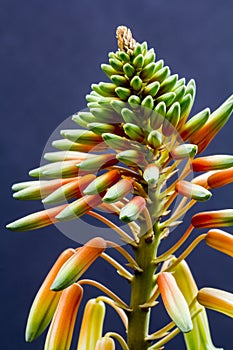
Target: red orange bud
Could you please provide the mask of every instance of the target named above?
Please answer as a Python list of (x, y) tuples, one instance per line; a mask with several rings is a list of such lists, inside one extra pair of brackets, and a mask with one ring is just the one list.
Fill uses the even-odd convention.
[(208, 156), (194, 159), (192, 162), (192, 166), (194, 171), (198, 172), (223, 169), (229, 168), (233, 166), (233, 156), (229, 155), (214, 155), (212, 156)]
[(191, 183), (187, 181), (182, 180), (177, 182), (175, 188), (178, 193), (186, 197), (191, 198), (198, 201), (205, 201), (211, 198), (212, 194), (208, 190), (201, 186)]
[(138, 220), (137, 219), (142, 211), (145, 207), (146, 206), (146, 202), (144, 198), (139, 196), (136, 196), (132, 199), (121, 209), (120, 214), (120, 220), (124, 221), (125, 222), (130, 222), (136, 220)]
[(103, 302), (95, 299), (90, 299), (87, 303), (85, 308), (81, 326), (77, 350), (95, 350), (97, 342), (102, 336), (103, 323), (105, 315), (105, 306)]
[(62, 294), (59, 303), (48, 332), (46, 339), (44, 350), (69, 350), (70, 348), (74, 328), (77, 314), (79, 307), (83, 294), (83, 289), (79, 284), (74, 284), (62, 292)]
[(222, 313), (232, 318), (233, 318), (233, 294), (225, 291), (213, 288), (203, 288), (198, 292), (197, 297), (197, 299), (199, 303), (205, 307)]
[(211, 188), (216, 188), (227, 185), (228, 184), (233, 182), (233, 168), (229, 168), (231, 169), (221, 170), (223, 171), (218, 171), (211, 175), (208, 179), (208, 184), (210, 187)]
[(28, 318), (25, 337), (27, 342), (30, 342), (34, 340), (43, 332), (50, 322), (53, 316), (60, 298), (62, 292), (54, 292), (50, 290), (51, 285), (58, 272), (64, 263), (75, 253), (75, 249), (67, 249), (60, 255), (45, 279), (40, 288), (32, 304)]
[(63, 205), (48, 209), (31, 214), (30, 214), (11, 223), (5, 227), (13, 231), (23, 231), (32, 230), (44, 227), (52, 224), (57, 222), (56, 216), (61, 212), (67, 207), (67, 204)]
[(233, 224), (233, 209), (226, 209), (224, 210), (204, 212), (203, 212), (195, 214), (192, 218), (192, 225), (197, 228), (206, 228), (217, 227), (232, 226)]
[(209, 230), (206, 236), (205, 240), (208, 246), (209, 246), (230, 256), (233, 257), (233, 236), (230, 234), (222, 230), (216, 229), (211, 229), (213, 230)]
[(114, 339), (112, 339), (108, 337), (102, 337), (104, 338), (100, 338), (97, 342), (95, 348), (95, 350), (115, 350), (115, 344), (113, 340)]
[(180, 330), (185, 333), (191, 331), (193, 327), (191, 318), (188, 305), (184, 297), (177, 284), (175, 279), (171, 273), (167, 272), (163, 272), (159, 274), (157, 281), (164, 305), (168, 313), (171, 318), (175, 323)]
[(89, 241), (83, 246), (62, 266), (57, 275), (52, 285), (51, 289), (55, 291), (61, 290), (69, 286), (78, 280), (84, 273), (94, 262), (101, 254), (106, 248), (106, 244), (104, 240), (100, 237), (96, 237)]
[(214, 171), (209, 171), (211, 172), (207, 172), (197, 176), (194, 178), (193, 178), (191, 182), (194, 184), (199, 185), (203, 187), (208, 189), (209, 188), (208, 181), (209, 177), (213, 174), (214, 174)]
[(120, 172), (117, 170), (110, 170), (104, 174), (99, 176), (93, 181), (89, 184), (83, 192), (84, 192), (84, 194), (90, 195), (103, 192), (104, 191), (116, 183), (120, 178)]

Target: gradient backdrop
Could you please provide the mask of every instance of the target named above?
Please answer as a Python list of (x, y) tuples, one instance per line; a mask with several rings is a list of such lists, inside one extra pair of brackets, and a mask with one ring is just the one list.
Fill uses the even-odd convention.
[[(27, 171), (38, 165), (43, 148), (52, 131), (67, 117), (78, 110), (85, 107), (85, 94), (89, 92), (91, 83), (106, 79), (100, 69), (100, 64), (107, 61), (107, 53), (116, 49), (115, 30), (118, 25), (125, 24), (133, 30), (135, 38), (139, 41), (147, 40), (150, 46), (155, 48), (159, 58), (164, 58), (173, 71), (187, 78), (195, 78), (197, 85), (197, 96), (192, 114), (208, 106), (213, 110), (232, 93), (233, 26), (232, 22), (233, 4), (230, 0), (207, 0), (203, 1), (129, 0), (108, 1), (104, 0), (56, 0), (32, 0), (28, 1), (2, 0), (0, 7), (0, 50), (1, 54), (0, 75), (0, 86), (1, 136), (0, 140), (2, 199), (1, 215), (2, 219), (0, 265), (1, 281), (0, 348), (6, 350), (43, 350), (44, 335), (32, 344), (27, 344), (23, 341), (26, 318), (33, 296), (57, 255), (64, 249), (76, 245), (53, 227), (45, 228), (34, 232), (16, 233), (8, 232), (3, 226), (8, 222), (41, 208), (40, 203), (20, 202), (12, 199), (10, 187), (14, 182), (22, 181), (28, 178)], [(215, 286), (233, 292), (233, 267), (231, 259), (206, 247), (202, 243), (189, 259), (199, 286)], [(209, 312), (215, 344), (231, 350), (233, 342), (232, 321), (228, 318), (213, 312)], [(206, 154), (232, 152), (232, 133), (233, 125), (231, 120), (207, 150)], [(214, 209), (232, 207), (232, 187), (216, 190), (210, 203), (199, 204), (193, 212), (207, 208)], [(101, 261), (91, 271), (112, 286), (118, 288), (121, 281), (110, 267)], [(106, 330), (122, 330), (120, 320), (110, 311), (106, 324)], [(184, 349), (182, 336), (178, 336), (166, 349)], [(96, 290), (86, 287), (86, 299), (98, 294)], [(127, 299), (127, 284), (122, 282), (120, 294)], [(158, 319), (154, 318), (154, 328), (158, 327)], [(169, 237), (166, 244), (171, 245), (173, 238)], [(74, 342), (72, 350), (77, 349)]]

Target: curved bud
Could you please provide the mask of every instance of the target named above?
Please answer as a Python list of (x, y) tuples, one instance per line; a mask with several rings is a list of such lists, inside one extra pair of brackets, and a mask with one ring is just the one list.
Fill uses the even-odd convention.
[(79, 284), (75, 284), (63, 291), (54, 316), (47, 335), (44, 350), (69, 350), (70, 348), (74, 328), (77, 314), (82, 298), (83, 294), (83, 289)]
[(135, 72), (135, 69), (131, 64), (127, 63), (125, 65), (124, 63), (123, 70), (125, 74), (129, 79), (132, 78)]
[(27, 322), (25, 337), (26, 341), (30, 342), (36, 339), (46, 328), (50, 322), (53, 316), (60, 298), (62, 292), (54, 292), (50, 290), (51, 285), (58, 272), (64, 263), (75, 253), (75, 249), (67, 249), (60, 255), (51, 269), (48, 274), (41, 286), (35, 298), (31, 307)]
[(156, 66), (154, 62), (151, 62), (153, 63), (149, 63), (147, 66), (146, 65), (143, 69), (140, 74), (140, 76), (144, 82), (145, 81), (150, 80), (150, 79), (155, 72), (156, 68)]
[(212, 155), (214, 156), (209, 156), (198, 158), (192, 160), (192, 166), (194, 171), (197, 172), (207, 171), (214, 170), (224, 169), (228, 168), (233, 167), (233, 156), (229, 155)]
[(198, 148), (196, 145), (192, 144), (181, 144), (175, 148), (170, 152), (173, 159), (179, 160), (180, 159), (192, 158), (197, 154)]
[(205, 201), (211, 198), (212, 194), (208, 190), (203, 187), (184, 180), (177, 182), (175, 188), (178, 193), (186, 197), (191, 198), (198, 201)]
[(175, 279), (171, 273), (167, 272), (163, 272), (159, 274), (157, 281), (158, 285), (162, 298), (166, 310), (171, 318), (180, 330), (185, 333), (191, 331), (193, 327), (191, 318), (188, 305), (184, 297), (177, 284)]
[(102, 200), (105, 202), (110, 203), (116, 202), (117, 201), (121, 199), (128, 194), (128, 193), (133, 191), (133, 180), (129, 179), (122, 179), (119, 181), (114, 185), (108, 189), (106, 194), (105, 195)]
[(97, 342), (95, 348), (95, 350), (115, 350), (115, 344), (113, 340), (114, 339), (112, 339), (108, 337), (102, 337), (104, 338), (100, 338)]
[(146, 96), (143, 100), (142, 99), (141, 106), (148, 109), (149, 110), (153, 110), (154, 106), (154, 101), (151, 95)]
[(120, 220), (124, 221), (125, 222), (130, 222), (136, 220), (138, 220), (137, 219), (142, 211), (145, 207), (146, 206), (146, 202), (144, 198), (139, 196), (136, 196), (132, 199), (121, 209), (120, 214)]
[(166, 114), (166, 105), (162, 100), (161, 102), (157, 104), (155, 108), (153, 113), (150, 116), (150, 124), (151, 128), (155, 130), (159, 129), (163, 122)]
[(138, 118), (133, 111), (128, 108), (124, 108), (121, 110), (121, 114), (125, 123), (137, 124)]
[(117, 87), (115, 90), (115, 91), (119, 98), (121, 98), (123, 100), (127, 100), (131, 94), (131, 90), (127, 88), (121, 87)]
[(216, 171), (210, 171), (205, 173), (204, 173), (195, 177), (196, 178), (193, 178), (191, 182), (193, 183), (201, 186), (208, 189), (209, 188), (208, 181), (209, 177)]
[(87, 303), (85, 308), (81, 326), (78, 343), (77, 350), (95, 350), (97, 342), (102, 336), (103, 323), (105, 315), (105, 306), (103, 302), (95, 299), (90, 299)]
[(209, 230), (206, 236), (205, 240), (207, 245), (232, 257), (233, 257), (233, 236), (230, 234), (222, 230), (216, 229), (211, 229), (213, 230)]
[(232, 226), (233, 224), (233, 209), (227, 209), (223, 210), (203, 212), (202, 212), (195, 214), (192, 218), (192, 225), (197, 228), (210, 228), (214, 226), (217, 227)]
[(117, 170), (111, 170), (99, 176), (88, 185), (83, 192), (84, 192), (84, 194), (90, 195), (103, 192), (104, 191), (116, 183), (120, 178), (120, 172)]
[(94, 262), (101, 254), (106, 248), (106, 244), (104, 240), (100, 237), (96, 237), (88, 241), (85, 245), (78, 249), (74, 255), (62, 266), (57, 275), (51, 287), (51, 290), (58, 291), (63, 289), (69, 286), (78, 280), (84, 273)]
[(142, 86), (142, 81), (139, 76), (134, 76), (130, 83), (130, 85), (133, 89), (134, 90), (137, 92), (137, 91), (141, 90)]
[(233, 294), (225, 291), (213, 288), (203, 288), (198, 292), (197, 297), (197, 299), (199, 303), (205, 307), (222, 313), (232, 318), (233, 318)]
[(67, 203), (63, 205), (48, 209), (34, 213), (30, 214), (11, 223), (7, 225), (6, 224), (6, 228), (11, 230), (14, 231), (23, 231), (32, 230), (44, 227), (52, 224), (57, 222), (56, 216), (61, 212), (67, 207)]
[(160, 86), (160, 93), (165, 93), (163, 92), (171, 91), (175, 86), (177, 82), (178, 78), (178, 74), (173, 74), (175, 75), (172, 75), (165, 79)]
[(162, 128), (162, 132), (165, 136), (169, 136), (174, 132), (174, 128), (178, 125), (181, 111), (179, 102), (175, 102), (169, 109), (167, 112), (166, 117), (163, 124)]
[(218, 171), (211, 175), (208, 179), (208, 184), (210, 187), (211, 188), (216, 188), (227, 185), (228, 184), (233, 182), (233, 168), (229, 168), (231, 169), (221, 170), (223, 171)]
[(156, 81), (151, 83), (147, 85), (146, 85), (143, 91), (143, 94), (146, 95), (152, 95), (150, 96), (155, 97), (157, 93), (158, 92), (160, 87), (160, 83)]
[(88, 129), (89, 129), (96, 134), (101, 135), (104, 133), (114, 133), (118, 134), (121, 132), (121, 128), (117, 125), (98, 122), (92, 122), (94, 123), (90, 123), (87, 125)]

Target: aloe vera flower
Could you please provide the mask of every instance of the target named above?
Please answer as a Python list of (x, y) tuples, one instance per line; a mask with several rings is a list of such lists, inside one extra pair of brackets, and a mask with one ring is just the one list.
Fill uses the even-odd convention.
[[(148, 47), (146, 42), (138, 43), (133, 37), (129, 28), (120, 25), (117, 29), (118, 50), (109, 53), (108, 62), (100, 66), (108, 81), (92, 84), (87, 99), (87, 109), (72, 115), (74, 129), (60, 130), (61, 139), (51, 142), (56, 151), (45, 153), (44, 157), (48, 163), (32, 170), (28, 173), (34, 180), (15, 184), (12, 188), (16, 199), (40, 200), (50, 208), (30, 214), (7, 225), (10, 230), (21, 231), (36, 229), (61, 222), (69, 232), (69, 226), (66, 222), (72, 220), (77, 224), (77, 237), (81, 235), (78, 218), (82, 218), (94, 226), (92, 218), (101, 222), (101, 226), (96, 226), (95, 238), (87, 238), (82, 246), (67, 252), (52, 269), (38, 293), (29, 315), (26, 337), (29, 342), (41, 334), (53, 317), (46, 340), (45, 350), (66, 350), (70, 349), (76, 317), (80, 317), (78, 310), (84, 287), (89, 284), (100, 292), (98, 296), (89, 300), (82, 315), (81, 327), (78, 332), (78, 350), (114, 350), (116, 340), (123, 350), (148, 350), (163, 349), (169, 341), (181, 332), (187, 350), (214, 350), (207, 314), (204, 308), (210, 308), (232, 316), (232, 294), (207, 287), (200, 290), (185, 260), (201, 242), (212, 248), (232, 257), (232, 235), (217, 228), (233, 225), (233, 209), (220, 209), (195, 212), (189, 225), (182, 225), (185, 215), (196, 203), (211, 200), (216, 188), (232, 183), (233, 155), (201, 154), (229, 119), (233, 109), (233, 95), (212, 112), (208, 107), (193, 116), (192, 109), (196, 94), (196, 82), (192, 79), (187, 81), (171, 70), (162, 59), (157, 59), (154, 49)], [(97, 269), (94, 279), (89, 278), (90, 266), (98, 259), (103, 259), (126, 282), (131, 292), (121, 297), (121, 284), (116, 292), (112, 290), (112, 280), (100, 283)], [(149, 334), (152, 328), (151, 315), (154, 311), (159, 322), (160, 316), (157, 306), (159, 297), (172, 321)], [(124, 330), (121, 334), (114, 332), (114, 323), (105, 322), (106, 304), (113, 308), (122, 321)], [(161, 253), (160, 247), (171, 232), (174, 239), (174, 244)], [(101, 238), (103, 227), (114, 231), (114, 235), (109, 234), (108, 239)], [(211, 228), (206, 232), (192, 235), (193, 230)], [(117, 252), (117, 259), (111, 255), (112, 248)], [(110, 330), (103, 334), (105, 328)]]

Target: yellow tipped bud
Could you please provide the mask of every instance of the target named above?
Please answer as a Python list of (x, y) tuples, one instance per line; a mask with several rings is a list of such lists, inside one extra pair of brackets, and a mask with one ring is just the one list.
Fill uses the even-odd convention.
[(205, 307), (222, 313), (232, 318), (233, 318), (233, 294), (225, 291), (213, 288), (203, 288), (198, 292), (197, 297), (197, 299), (199, 303)]
[(62, 266), (76, 251), (72, 249), (67, 249), (60, 255), (50, 271), (41, 286), (32, 304), (28, 318), (26, 329), (25, 337), (27, 342), (30, 342), (34, 340), (43, 332), (50, 322), (53, 316), (60, 298), (62, 292), (54, 292), (50, 290), (51, 285), (58, 272)]
[(90, 299), (87, 303), (85, 308), (81, 326), (78, 344), (77, 350), (95, 350), (97, 342), (102, 336), (103, 323), (105, 315), (105, 306), (103, 302), (95, 299)]
[(194, 159), (192, 162), (192, 166), (194, 171), (196, 172), (207, 171), (224, 169), (228, 168), (233, 167), (233, 156), (229, 155), (214, 155), (212, 156), (208, 156)]
[(89, 241), (83, 246), (62, 266), (57, 275), (51, 287), (52, 290), (57, 291), (61, 290), (69, 286), (78, 280), (84, 273), (94, 262), (101, 254), (106, 248), (106, 244), (104, 240), (100, 237), (96, 237)]
[(123, 179), (121, 180), (111, 187), (109, 188), (107, 192), (103, 198), (103, 201), (109, 203), (115, 202), (121, 199), (128, 194), (128, 193), (133, 191), (133, 180), (127, 179)]
[(47, 335), (44, 350), (69, 350), (70, 348), (74, 328), (77, 314), (79, 307), (83, 294), (83, 289), (79, 284), (75, 284), (63, 291), (54, 316)]
[(216, 229), (211, 229), (213, 230), (209, 230), (206, 236), (205, 240), (208, 246), (209, 246), (226, 254), (232, 257), (233, 257), (233, 236), (222, 230)]

